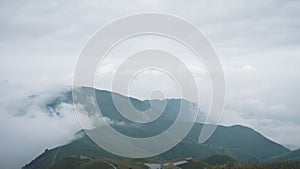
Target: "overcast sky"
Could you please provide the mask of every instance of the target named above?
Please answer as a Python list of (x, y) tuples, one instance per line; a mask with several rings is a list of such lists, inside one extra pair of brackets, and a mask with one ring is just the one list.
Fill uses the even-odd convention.
[[(255, 0), (251, 1), (191, 0), (184, 1), (164, 0), (146, 0), (115, 1), (111, 0), (71, 1), (64, 1), (54, 0), (50, 1), (30, 0), (25, 1), (4, 0), (0, 1), (0, 89), (1, 93), (0, 106), (0, 135), (0, 168), (7, 169), (21, 166), (39, 154), (47, 147), (54, 147), (72, 139), (72, 134), (80, 128), (71, 107), (65, 106), (66, 115), (62, 118), (51, 118), (43, 114), (43, 110), (29, 104), (42, 104), (59, 92), (63, 90), (62, 86), (71, 84), (73, 71), (81, 49), (92, 34), (108, 22), (123, 16), (143, 12), (161, 12), (174, 15), (183, 18), (197, 26), (210, 40), (217, 50), (224, 69), (226, 81), (226, 106), (221, 124), (227, 125), (240, 124), (251, 127), (273, 140), (293, 149), (300, 147), (300, 98), (300, 1), (294, 0)], [(26, 97), (32, 93), (41, 94), (40, 101), (27, 102)], [(102, 70), (105, 74), (110, 72), (115, 66), (108, 61)], [(26, 112), (23, 116), (15, 116), (21, 108)], [(105, 84), (99, 83), (99, 87), (105, 88)], [(143, 98), (143, 94), (136, 92), (138, 96)], [(46, 137), (43, 130), (48, 130)], [(109, 78), (109, 74), (102, 77)]]

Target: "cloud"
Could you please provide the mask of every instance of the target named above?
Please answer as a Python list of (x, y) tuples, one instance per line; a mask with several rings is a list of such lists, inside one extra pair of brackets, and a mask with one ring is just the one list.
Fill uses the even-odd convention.
[(251, 71), (254, 71), (255, 73), (256, 69), (252, 66), (247, 64), (243, 66), (242, 69), (244, 71), (249, 71), (247, 72)]
[(44, 89), (42, 94), (36, 91), (28, 90), (28, 87), (20, 84), (16, 85), (6, 81), (0, 81), (1, 87), (1, 92), (5, 97), (0, 97), (0, 133), (1, 137), (0, 146), (1, 151), (0, 154), (0, 167), (5, 169), (16, 168), (20, 168), (25, 164), (31, 161), (35, 157), (42, 153), (47, 148), (53, 148), (59, 145), (62, 145), (70, 141), (74, 138), (74, 133), (78, 131), (81, 128), (77, 120), (77, 117), (71, 104), (62, 104), (58, 107), (60, 114), (53, 114), (48, 110), (46, 109), (46, 105), (58, 97), (66, 91), (64, 87), (57, 91), (53, 89)]
[(289, 70), (281, 70), (275, 69), (272, 71), (264, 69), (257, 71), (240, 71), (240, 69), (235, 69), (231, 68), (226, 70), (227, 74), (227, 96), (225, 112), (221, 123), (227, 125), (240, 124), (248, 126), (260, 132), (272, 140), (294, 149), (299, 148), (299, 143), (300, 137), (296, 134), (292, 134), (295, 130), (299, 130), (300, 116), (298, 109), (299, 101), (297, 101), (298, 94), (296, 94), (299, 89), (295, 84), (299, 84), (300, 82), (296, 77), (294, 73), (289, 73)]
[(105, 64), (107, 65), (100, 66), (99, 73), (100, 77), (101, 75), (102, 74), (113, 73), (115, 69), (115, 65), (113, 64)]

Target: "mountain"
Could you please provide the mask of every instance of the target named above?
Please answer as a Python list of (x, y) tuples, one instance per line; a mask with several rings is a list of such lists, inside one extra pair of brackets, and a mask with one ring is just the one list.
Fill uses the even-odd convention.
[[(106, 151), (99, 147), (91, 140), (85, 134), (81, 137), (65, 145), (49, 150), (48, 150), (43, 153), (29, 164), (24, 167), (24, 169), (47, 169), (58, 161), (62, 159), (73, 155), (80, 156), (96, 157), (116, 159), (125, 159), (114, 155)], [(170, 150), (154, 158), (162, 160), (169, 160), (178, 158), (187, 157), (199, 158), (212, 155), (220, 154), (232, 157), (241, 161), (246, 161), (256, 159), (254, 154), (247, 153), (248, 150), (242, 147), (239, 149), (233, 149), (229, 146), (225, 147), (226, 146), (221, 147), (211, 144), (198, 144), (194, 138), (187, 136), (183, 141)], [(140, 129), (136, 130), (132, 128), (127, 128), (123, 126), (122, 127), (118, 126), (124, 133), (127, 130), (138, 135), (143, 131)], [(268, 146), (273, 148), (274, 150), (279, 149), (281, 146), (273, 142), (269, 141)], [(248, 128), (246, 128), (239, 126), (243, 132), (249, 133)], [(289, 151), (283, 148), (282, 151), (276, 153), (281, 154)], [(253, 149), (254, 153), (258, 155), (261, 150)], [(220, 126), (217, 128), (233, 128), (229, 127)], [(271, 158), (274, 153), (273, 151), (269, 152)], [(201, 124), (197, 124), (193, 130), (196, 130), (197, 126), (201, 126)], [(234, 136), (237, 140), (240, 139), (238, 136)], [(213, 137), (219, 138), (217, 137), (214, 133)], [(262, 145), (258, 146), (262, 148)]]
[(238, 125), (228, 127), (218, 127), (215, 132), (212, 136), (206, 143), (212, 145), (222, 147), (226, 147), (227, 149), (231, 149), (232, 157), (239, 157), (235, 158), (243, 161), (262, 161), (273, 156), (284, 153), (285, 152), (289, 152), (289, 150), (283, 146), (276, 143), (268, 139), (259, 133), (254, 130), (250, 128)]
[[(290, 150), (268, 139), (259, 133), (250, 128), (238, 125), (236, 126), (218, 126), (213, 135), (203, 144), (198, 144), (198, 137), (204, 124), (199, 123), (195, 123), (193, 127), (186, 137), (177, 145), (170, 150), (154, 158), (161, 160), (169, 160), (186, 157), (192, 157), (196, 159), (203, 157), (215, 155), (223, 155), (231, 157), (240, 161), (263, 161), (272, 157), (280, 155), (284, 153), (289, 153)], [(115, 122), (122, 122), (122, 126), (117, 123), (111, 124), (114, 129), (128, 136), (140, 138), (154, 136), (170, 127), (176, 118), (181, 107), (187, 115), (198, 106), (193, 103), (179, 99), (155, 100), (140, 100), (135, 98), (131, 98), (112, 92), (101, 90), (95, 90), (95, 95), (100, 109), (103, 115)], [(79, 156), (95, 157), (115, 159), (124, 159), (108, 152), (98, 146), (86, 135), (84, 131), (78, 131), (76, 139), (69, 143), (44, 152), (30, 163), (23, 167), (25, 169), (47, 169), (58, 161), (74, 155)], [(116, 97), (121, 100), (129, 99), (136, 109), (143, 111), (148, 109), (151, 103), (155, 102), (157, 103), (165, 101), (166, 106), (160, 117), (152, 122), (140, 124), (134, 122), (127, 119), (120, 114), (114, 104), (113, 97)], [(68, 91), (52, 101), (46, 106), (50, 113), (61, 114), (59, 108), (59, 104), (72, 103), (72, 91)], [(94, 89), (84, 87), (79, 90), (92, 90)], [(185, 119), (181, 119), (181, 123), (186, 123)]]
[(296, 150), (289, 152), (279, 155), (272, 157), (264, 161), (268, 163), (271, 162), (283, 161), (292, 160), (300, 161), (300, 149)]

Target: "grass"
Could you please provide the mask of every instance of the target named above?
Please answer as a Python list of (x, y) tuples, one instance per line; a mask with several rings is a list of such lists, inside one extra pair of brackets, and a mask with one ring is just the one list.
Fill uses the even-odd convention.
[(215, 166), (208, 167), (207, 169), (299, 169), (300, 167), (300, 161), (286, 161), (282, 162), (277, 162), (266, 164), (260, 164), (252, 162), (249, 162), (244, 164), (238, 163), (234, 163), (236, 164), (229, 163), (225, 165)]
[[(172, 160), (169, 165), (162, 166), (163, 169), (300, 169), (300, 161), (288, 161), (269, 163), (258, 163), (254, 162), (240, 163), (234, 160), (230, 157), (225, 158), (225, 157), (216, 155), (218, 156), (213, 156), (205, 158), (198, 159), (193, 159), (188, 163), (177, 166), (173, 165), (171, 162), (183, 160), (182, 159)], [(106, 158), (81, 158), (77, 156), (70, 156), (58, 161), (51, 167), (48, 169), (114, 169), (114, 167), (121, 169), (148, 169), (148, 167), (144, 165), (144, 162), (159, 162), (158, 159), (147, 158), (143, 159), (133, 159), (121, 160)], [(207, 163), (210, 162), (211, 164)]]
[(180, 169), (180, 168), (172, 164), (164, 166), (163, 165), (162, 169)]
[(119, 169), (127, 169), (131, 168), (134, 169), (147, 169), (147, 167), (142, 164), (138, 164), (129, 162), (127, 161), (121, 160), (107, 159), (107, 161), (113, 164)]
[(114, 169), (110, 164), (104, 161), (100, 160), (94, 160), (89, 162), (88, 162), (81, 165), (73, 169)]
[(210, 165), (223, 165), (229, 163), (237, 163), (238, 161), (231, 157), (227, 156), (225, 156), (220, 154), (218, 155), (214, 155), (206, 157), (201, 158), (200, 160)]
[(135, 164), (128, 161), (124, 161), (109, 159), (100, 158), (92, 159), (81, 159), (78, 157), (68, 157), (59, 161), (54, 165), (49, 169), (114, 169), (113, 165), (114, 166), (115, 166), (119, 169), (128, 169), (130, 168), (135, 169), (146, 169), (146, 167), (144, 165), (140, 164)]
[(192, 160), (191, 162), (184, 164), (178, 166), (182, 169), (203, 169), (208, 167), (211, 166), (207, 164), (200, 160)]

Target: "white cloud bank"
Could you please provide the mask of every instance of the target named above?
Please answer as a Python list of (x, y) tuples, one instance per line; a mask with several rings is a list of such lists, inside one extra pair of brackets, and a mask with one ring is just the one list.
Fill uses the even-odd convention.
[[(66, 143), (72, 140), (75, 132), (77, 132), (81, 128), (77, 120), (77, 117), (71, 104), (64, 104), (60, 105), (61, 115), (51, 114), (45, 109), (47, 104), (49, 103), (59, 96), (60, 92), (62, 92), (66, 89), (62, 88), (59, 90), (53, 85), (51, 89), (43, 90), (43, 94), (38, 91), (30, 89), (23, 85), (15, 85), (4, 81), (0, 81), (1, 86), (0, 91), (2, 95), (0, 99), (1, 106), (0, 107), (0, 133), (1, 137), (0, 146), (1, 151), (0, 154), (0, 167), (6, 169), (20, 168), (30, 161), (36, 156), (42, 153), (47, 148), (52, 148)], [(32, 94), (38, 94), (36, 95), (30, 95)]]

